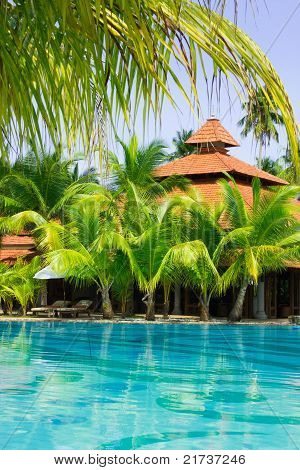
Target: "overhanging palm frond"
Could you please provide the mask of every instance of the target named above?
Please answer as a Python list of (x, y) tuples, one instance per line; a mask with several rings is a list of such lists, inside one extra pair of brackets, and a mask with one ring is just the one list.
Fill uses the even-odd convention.
[(34, 211), (23, 211), (9, 217), (2, 217), (0, 220), (0, 229), (2, 233), (14, 233), (18, 234), (25, 230), (29, 227), (37, 227), (42, 225), (46, 223), (46, 219), (38, 213)]
[[(87, 148), (91, 146), (96, 108), (113, 119), (122, 113), (125, 121), (130, 122), (130, 115), (135, 114), (140, 102), (144, 101), (144, 121), (150, 108), (158, 115), (164, 95), (175, 105), (171, 88), (172, 83), (179, 90), (189, 104), (198, 99), (196, 84), (198, 74), (197, 65), (203, 66), (202, 54), (206, 54), (213, 60), (214, 68), (234, 81), (239, 93), (241, 84), (246, 95), (255, 100), (259, 92), (264, 94), (267, 103), (279, 110), (286, 128), (296, 168), (300, 169), (297, 153), (297, 131), (292, 107), (283, 85), (270, 62), (255, 42), (233, 23), (206, 6), (207, 2), (194, 2), (190, 0), (144, 0), (139, 2), (135, 0), (119, 1), (70, 0), (45, 2), (38, 0), (34, 2), (18, 2), (2, 1), (0, 9), (0, 43), (6, 45), (0, 49), (1, 63), (1, 105), (0, 122), (2, 131), (0, 145), (4, 149), (6, 137), (21, 144), (27, 138), (36, 148), (36, 141), (42, 143), (41, 121), (45, 124), (52, 140), (58, 146), (65, 133), (69, 149), (79, 133), (83, 139)], [(192, 98), (177, 75), (177, 70), (173, 68), (174, 59), (186, 73), (190, 81)]]

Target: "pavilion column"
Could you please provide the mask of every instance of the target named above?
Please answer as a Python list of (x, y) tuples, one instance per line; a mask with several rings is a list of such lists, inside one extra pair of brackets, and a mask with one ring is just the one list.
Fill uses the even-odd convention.
[(47, 293), (48, 295), (47, 288), (47, 280), (43, 280), (42, 283), (40, 291), (40, 305), (42, 306), (46, 306), (47, 304)]
[(175, 315), (179, 315), (182, 313), (181, 310), (181, 287), (179, 284), (175, 284), (174, 295), (175, 293), (174, 300), (174, 308), (172, 313)]
[(258, 311), (254, 312), (254, 317), (257, 319), (263, 320), (267, 319), (267, 316), (265, 312), (265, 293), (264, 288), (265, 290), (265, 285), (264, 281), (259, 281), (258, 285), (257, 294), (257, 310)]
[(257, 293), (256, 292), (254, 296), (253, 294), (253, 317), (256, 318), (257, 311), (258, 301), (257, 297)]

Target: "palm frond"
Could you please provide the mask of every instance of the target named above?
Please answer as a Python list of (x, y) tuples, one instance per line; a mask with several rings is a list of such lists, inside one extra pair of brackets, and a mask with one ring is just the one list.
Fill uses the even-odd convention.
[[(64, 135), (69, 149), (80, 134), (88, 153), (93, 145), (93, 134), (95, 126), (95, 115), (107, 115), (113, 122), (120, 114), (128, 124), (136, 116), (139, 103), (144, 102), (144, 123), (150, 109), (159, 116), (164, 96), (175, 106), (172, 88), (177, 88), (190, 106), (199, 102), (197, 91), (197, 64), (203, 69), (203, 53), (211, 58), (215, 70), (232, 80), (239, 93), (241, 84), (247, 98), (255, 100), (262, 92), (271, 108), (279, 111), (287, 131), (295, 167), (299, 170), (299, 160), (297, 152), (297, 130), (293, 110), (283, 85), (272, 65), (258, 45), (233, 23), (206, 5), (189, 0), (150, 0), (121, 2), (117, 0), (96, 2), (92, 0), (71, 0), (46, 2), (38, 0), (34, 2), (18, 2), (2, 1), (0, 9), (0, 43), (6, 45), (0, 49), (1, 63), (1, 103), (0, 122), (2, 131), (0, 145), (4, 150), (7, 139), (20, 145), (26, 140), (31, 141), (35, 151), (42, 142), (41, 121), (45, 124), (51, 139), (58, 149)], [(192, 94), (186, 89), (184, 80), (179, 80), (174, 63), (178, 64), (188, 77)]]

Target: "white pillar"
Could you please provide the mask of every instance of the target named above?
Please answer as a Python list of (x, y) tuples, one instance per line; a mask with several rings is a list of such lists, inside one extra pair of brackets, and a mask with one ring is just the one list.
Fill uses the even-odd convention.
[(257, 294), (257, 310), (256, 314), (254, 311), (254, 315), (256, 319), (258, 319), (262, 320), (267, 319), (267, 316), (265, 312), (265, 295), (264, 288), (265, 284), (264, 281), (259, 281), (258, 285)]
[(174, 294), (174, 305), (173, 312), (171, 312), (175, 315), (179, 315), (182, 313), (181, 310), (181, 286), (177, 284), (175, 284)]

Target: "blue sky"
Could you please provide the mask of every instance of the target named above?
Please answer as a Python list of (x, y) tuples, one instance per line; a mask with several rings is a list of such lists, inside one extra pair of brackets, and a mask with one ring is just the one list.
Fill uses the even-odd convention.
[[(294, 107), (297, 120), (300, 120), (300, 87), (299, 83), (300, 69), (299, 57), (300, 39), (299, 30), (300, 26), (300, 2), (296, 0), (255, 0), (259, 11), (252, 12), (250, 8), (245, 12), (245, 0), (240, 0), (238, 25), (256, 41), (263, 51), (268, 51), (267, 55), (282, 79)], [(165, 104), (161, 119), (161, 127), (156, 128), (153, 119), (146, 130), (144, 142), (156, 137), (164, 139), (170, 146), (172, 138), (180, 128), (199, 128), (203, 121), (209, 114), (207, 99), (203, 83), (203, 90), (198, 90), (201, 97), (202, 112), (203, 118), (199, 121), (192, 116), (188, 106), (183, 100), (178, 91), (174, 90), (174, 97), (180, 108), (180, 112), (176, 112), (169, 104)], [(224, 88), (219, 105), (220, 113), (215, 105), (214, 114), (219, 118), (223, 118), (222, 123), (240, 143), (242, 147), (232, 150), (232, 154), (254, 165), (257, 149), (251, 137), (243, 140), (240, 136), (240, 128), (236, 125), (242, 114), (240, 103), (237, 99), (233, 107), (229, 110), (227, 93)], [(285, 132), (280, 132), (280, 144), (272, 143), (267, 153), (275, 159), (282, 154), (286, 144)], [(142, 125), (137, 125), (136, 130), (139, 140), (143, 142), (143, 132)], [(232, 19), (234, 14), (230, 6), (226, 16)], [(233, 101), (236, 96), (232, 92), (230, 97)], [(185, 77), (179, 75), (183, 82)], [(124, 139), (128, 139), (125, 134)]]

